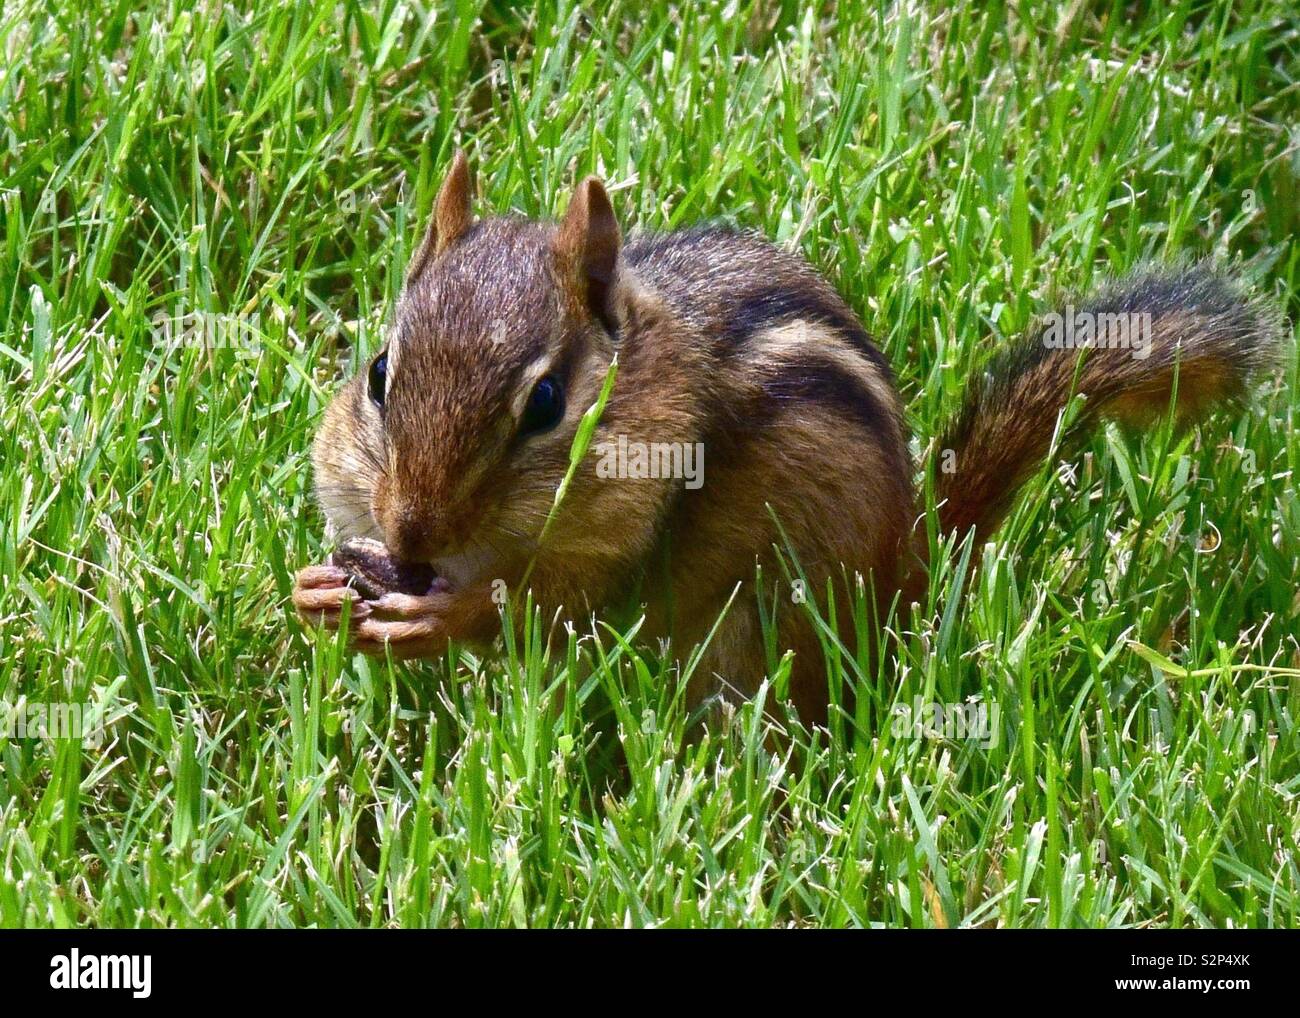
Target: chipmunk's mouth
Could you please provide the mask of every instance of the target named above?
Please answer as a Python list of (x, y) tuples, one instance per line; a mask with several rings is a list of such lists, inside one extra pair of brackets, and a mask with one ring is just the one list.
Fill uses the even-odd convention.
[(344, 570), (348, 574), (355, 589), (367, 600), (376, 600), (388, 593), (398, 593), (421, 596), (437, 590), (450, 589), (451, 582), (429, 564), (408, 562), (394, 557), (382, 542), (366, 538), (353, 538), (342, 543), (330, 556), (328, 563)]
[(352, 538), (339, 545), (329, 559), (329, 563), (347, 572), (355, 588), (366, 600), (376, 600), (388, 593), (399, 593), (417, 596), (463, 588), (484, 577), (492, 577), (497, 557), (486, 548), (469, 547), (427, 562), (414, 562), (396, 558), (382, 542), (368, 538)]

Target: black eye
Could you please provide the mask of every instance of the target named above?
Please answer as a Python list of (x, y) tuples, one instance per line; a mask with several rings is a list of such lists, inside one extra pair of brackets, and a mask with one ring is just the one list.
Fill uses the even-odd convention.
[(524, 409), (519, 431), (522, 437), (546, 431), (558, 424), (564, 413), (564, 393), (560, 383), (553, 375), (547, 375), (537, 382)]
[(368, 374), (369, 394), (372, 401), (379, 407), (383, 407), (386, 391), (387, 351), (380, 353), (372, 362)]

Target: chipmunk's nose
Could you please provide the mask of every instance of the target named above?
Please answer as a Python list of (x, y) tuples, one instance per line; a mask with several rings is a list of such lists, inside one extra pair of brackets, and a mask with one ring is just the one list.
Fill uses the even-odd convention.
[(391, 514), (384, 527), (385, 542), (391, 554), (401, 560), (414, 563), (428, 563), (440, 556), (453, 541), (451, 522), (445, 513), (435, 510), (414, 510), (410, 507), (402, 507)]

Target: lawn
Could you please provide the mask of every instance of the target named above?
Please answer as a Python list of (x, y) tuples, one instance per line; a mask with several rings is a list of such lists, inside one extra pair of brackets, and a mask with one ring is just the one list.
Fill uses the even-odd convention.
[[(814, 731), (799, 724), (773, 684), (760, 704), (691, 717), (676, 673), (612, 624), (544, 638), (539, 624), (492, 655), (413, 665), (354, 658), (286, 610), (294, 571), (327, 551), (306, 451), (328, 394), (375, 350), (442, 173), (459, 145), (476, 165), (481, 208), (555, 215), (582, 173), (603, 175), (624, 224), (663, 230), (710, 219), (752, 227), (805, 254), (845, 294), (896, 369), (920, 455), (989, 355), (1065, 295), (1145, 261), (1214, 257), (1300, 317), (1300, 14), (1285, 0), (1144, 4), (770, 3), (551, 5), (322, 2), (18, 3), (0, 11), (0, 463), (0, 794), (0, 924), (7, 926), (843, 926), (1296, 926), (1300, 921), (1300, 516), (1295, 362), (1259, 388), (1253, 408), (1140, 439), (1110, 428), (1036, 476), (995, 543), (940, 557), (921, 622), (895, 634), (879, 667), (864, 668), (853, 633), (828, 642), (828, 670), (858, 689), (858, 710)], [(911, 723), (931, 704), (979, 704), (998, 723), (977, 740)], [(90, 735), (78, 741), (15, 728), (71, 706)]]

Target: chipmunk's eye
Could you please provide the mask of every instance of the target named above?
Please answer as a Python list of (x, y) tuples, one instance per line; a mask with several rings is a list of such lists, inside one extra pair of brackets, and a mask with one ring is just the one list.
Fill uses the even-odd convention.
[(387, 357), (386, 351), (380, 353), (372, 362), (369, 370), (368, 381), (370, 398), (379, 407), (383, 408), (386, 391)]
[(547, 375), (537, 382), (524, 409), (519, 430), (520, 436), (526, 436), (546, 431), (558, 424), (564, 413), (564, 393), (560, 382), (552, 375)]

